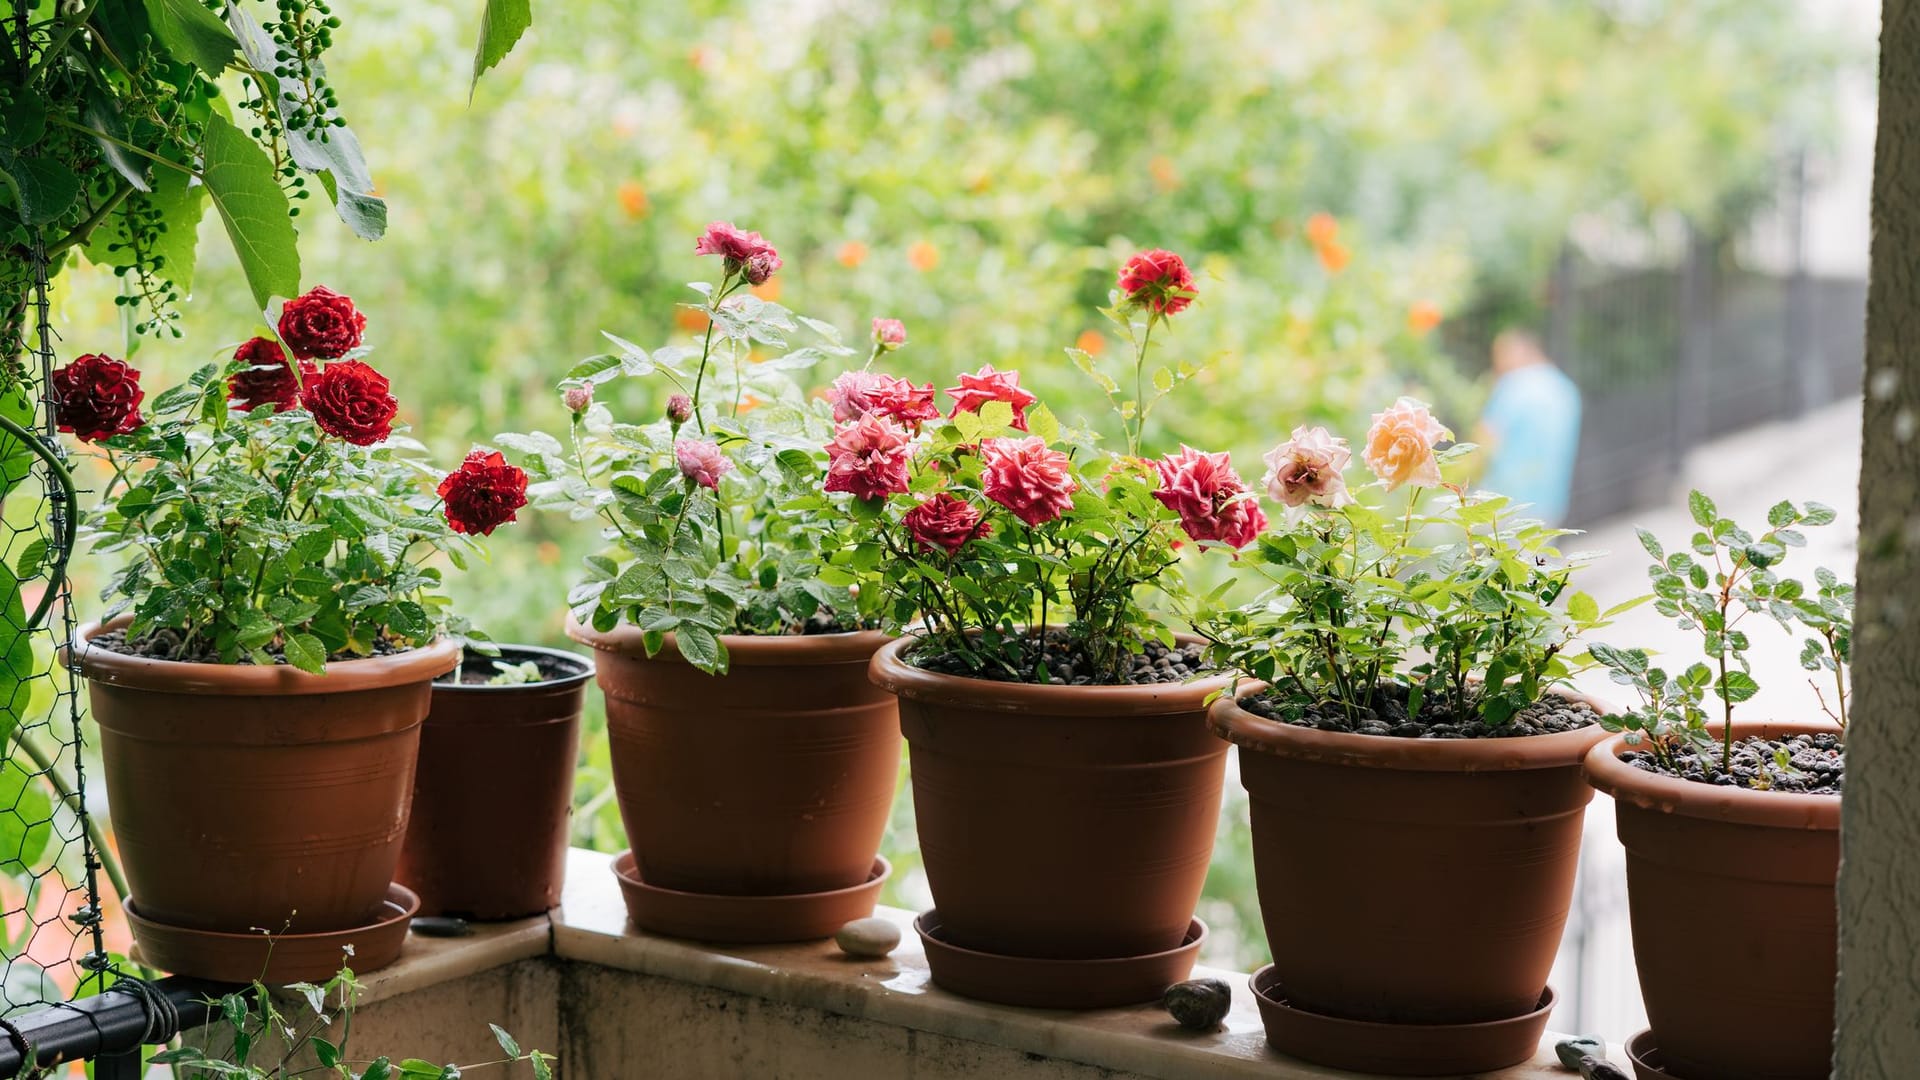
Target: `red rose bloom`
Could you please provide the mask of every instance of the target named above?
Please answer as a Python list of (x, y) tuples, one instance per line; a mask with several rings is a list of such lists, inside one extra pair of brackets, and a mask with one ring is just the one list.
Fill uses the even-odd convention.
[(1160, 478), (1160, 489), (1154, 492), (1155, 498), (1179, 515), (1183, 529), (1195, 540), (1221, 542), (1238, 549), (1254, 541), (1268, 524), (1265, 514), (1232, 467), (1228, 453), (1204, 453), (1183, 445), (1180, 455), (1168, 455), (1155, 464)]
[(1156, 315), (1170, 316), (1184, 310), (1195, 296), (1194, 279), (1181, 257), (1170, 251), (1155, 249), (1136, 254), (1123, 265), (1118, 275), (1118, 287), (1128, 305), (1145, 306)]
[(358, 312), (350, 298), (322, 286), (317, 286), (301, 296), (285, 302), (277, 327), (280, 339), (295, 356), (304, 359), (337, 359), (361, 344), (366, 322), (365, 317)]
[(744, 273), (750, 284), (761, 285), (784, 265), (775, 248), (756, 232), (739, 229), (730, 223), (712, 222), (696, 242), (695, 255), (722, 255), (727, 274)]
[(945, 492), (940, 492), (910, 510), (903, 516), (903, 523), (917, 543), (929, 551), (939, 549), (951, 555), (972, 540), (990, 535), (993, 528), (975, 508), (965, 501)]
[(862, 499), (876, 499), (908, 490), (911, 456), (910, 435), (902, 426), (877, 413), (869, 412), (853, 421), (842, 425), (826, 447), (830, 460), (824, 490), (849, 492)]
[(436, 491), (444, 501), (444, 514), (451, 528), (458, 533), (489, 535), (497, 526), (516, 521), (516, 510), (526, 505), (527, 476), (523, 470), (507, 463), (500, 453), (476, 449), (471, 451), (459, 468), (444, 479)]
[(255, 337), (237, 348), (233, 359), (247, 363), (249, 367), (230, 376), (227, 382), (227, 399), (232, 406), (249, 411), (271, 405), (276, 414), (298, 405), (300, 385), (318, 373), (315, 365), (307, 361), (300, 361), (300, 378), (296, 379), (279, 344), (265, 337)]
[(52, 372), (50, 381), (58, 429), (89, 442), (135, 431), (145, 423), (138, 410), (145, 393), (139, 386), (140, 372), (122, 361), (98, 354), (87, 354), (78, 357), (68, 365)]
[(856, 370), (841, 374), (826, 391), (826, 397), (833, 406), (835, 422), (848, 422), (875, 411), (917, 432), (922, 421), (939, 417), (932, 384), (917, 388), (908, 380), (876, 372)]
[(1038, 526), (1057, 518), (1072, 506), (1072, 494), (1079, 487), (1071, 472), (1071, 462), (1066, 454), (1049, 448), (1041, 437), (996, 438), (983, 441), (980, 450), (984, 467), (983, 488), (986, 497), (1004, 507), (1029, 526)]
[(989, 363), (975, 373), (958, 375), (960, 384), (945, 391), (955, 402), (951, 416), (963, 411), (978, 413), (986, 401), (1007, 401), (1013, 408), (1012, 426), (1022, 432), (1029, 429), (1023, 412), (1037, 400), (1032, 393), (1020, 388), (1018, 371), (996, 371)]
[(340, 361), (329, 364), (306, 382), (301, 401), (322, 430), (355, 445), (364, 446), (375, 444), (389, 437), (398, 402), (390, 395), (388, 380), (373, 368), (359, 361)]

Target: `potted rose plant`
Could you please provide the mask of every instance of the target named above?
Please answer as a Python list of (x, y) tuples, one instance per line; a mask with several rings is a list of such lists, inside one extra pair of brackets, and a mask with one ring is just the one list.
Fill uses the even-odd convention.
[(393, 959), (417, 899), (391, 885), (408, 811), (419, 731), (432, 679), (458, 664), (461, 639), (477, 637), (440, 594), (436, 552), (459, 564), (476, 534), (512, 518), (525, 480), (514, 470), (474, 472), (479, 450), (435, 492), (421, 488), (420, 447), (395, 431), (396, 402), (385, 378), (361, 358), (365, 320), (346, 297), (320, 287), (286, 303), (277, 320), (278, 342), (261, 336), (147, 403), (138, 371), (109, 356), (80, 356), (51, 378), (59, 426), (97, 449), (112, 476), (85, 528), (96, 550), (124, 560), (105, 586), (106, 616), (79, 629), (70, 646), (89, 685), (137, 938), (149, 963), (184, 973), (243, 980), (316, 958), (331, 971), (342, 944), (355, 944), (363, 968)]
[[(886, 638), (873, 621), (877, 600), (821, 573), (825, 553), (842, 548), (849, 522), (826, 504), (802, 505), (824, 473), (833, 405), (804, 394), (796, 378), (823, 360), (852, 354), (829, 325), (799, 316), (755, 293), (782, 265), (775, 248), (758, 234), (716, 222), (694, 247), (720, 264), (716, 281), (693, 284), (699, 300), (686, 306), (704, 323), (697, 346), (666, 345), (650, 350), (609, 334), (616, 351), (576, 364), (560, 384), (573, 418), (565, 442), (543, 434), (500, 436), (534, 476), (533, 503), (599, 523), (608, 547), (587, 560), (587, 577), (571, 591), (569, 633), (597, 651), (598, 682), (606, 697), (615, 790), (632, 851), (615, 860), (634, 920), (640, 928), (712, 941), (799, 940), (828, 936), (847, 920), (869, 914), (888, 868), (877, 852), (889, 816), (900, 759), (894, 700), (865, 681), (866, 662)], [(633, 377), (663, 382), (672, 390), (662, 414), (648, 424), (618, 423), (595, 388)], [(892, 320), (875, 320), (871, 350), (876, 355), (904, 345), (905, 330)]]
[[(849, 409), (830, 445), (829, 489), (861, 527), (857, 543), (832, 557), (846, 572), (879, 565), (888, 625), (911, 632), (873, 657), (872, 680), (899, 697), (923, 861), (936, 906), (917, 922), (937, 983), (967, 995), (1017, 1004), (1087, 1008), (1151, 999), (1187, 973), (1206, 928), (1193, 914), (1211, 855), (1226, 755), (1204, 729), (1204, 702), (1225, 680), (1205, 677), (1198, 639), (1177, 636), (1146, 604), (1155, 591), (1177, 595), (1180, 543), (1237, 548), (1251, 542), (1267, 522), (1225, 456), (1186, 449), (1153, 463), (1136, 456), (1152, 400), (1126, 399), (1119, 380), (1095, 371), (1122, 407), (1129, 452), (1098, 451), (1086, 433), (1071, 433), (1009, 373), (987, 367), (958, 379), (944, 420), (902, 414), (891, 398)], [(1177, 255), (1156, 251), (1130, 259), (1108, 315), (1135, 342), (1134, 365), (1143, 387), (1148, 339), (1194, 298), (1192, 278)], [(1155, 377), (1162, 392), (1192, 370)]]
[(1211, 642), (1210, 658), (1243, 680), (1211, 705), (1212, 727), (1240, 749), (1240, 774), (1250, 796), (1256, 880), (1274, 962), (1253, 979), (1272, 1045), (1290, 1055), (1357, 1071), (1431, 1074), (1495, 1069), (1532, 1056), (1553, 999), (1546, 983), (1570, 903), (1588, 789), (1579, 776), (1582, 756), (1604, 734), (1596, 705), (1565, 688), (1568, 644), (1605, 619), (1591, 598), (1568, 587), (1584, 556), (1561, 558), (1554, 545), (1563, 532), (1527, 519), (1504, 498), (1444, 483), (1441, 467), (1466, 447), (1435, 451), (1449, 435), (1424, 405), (1405, 398), (1375, 416), (1363, 454), (1378, 494), (1404, 491), (1393, 509), (1356, 500), (1344, 483), (1349, 447), (1323, 428), (1300, 428), (1268, 455), (1267, 492), (1286, 508), (1289, 527), (1265, 536), (1240, 564), (1265, 579), (1269, 590), (1243, 607), (1203, 614), (1197, 627)]
[[(1777, 572), (1789, 548), (1804, 544), (1803, 528), (1833, 522), (1834, 511), (1817, 503), (1773, 505), (1758, 537), (1720, 514), (1712, 501), (1696, 490), (1688, 502), (1697, 530), (1685, 549), (1669, 550), (1643, 529), (1656, 608), (1701, 639), (1700, 659), (1685, 668), (1656, 666), (1645, 650), (1593, 645), (1590, 653), (1639, 698), (1639, 706), (1604, 721), (1620, 735), (1593, 748), (1585, 760), (1588, 781), (1615, 798), (1618, 835), (1625, 847), (1634, 951), (1650, 1026), (1627, 1045), (1642, 1078), (1805, 1080), (1828, 1075), (1831, 1060), (1836, 964), (1836, 888), (1854, 588), (1820, 567), (1811, 586)], [(1735, 721), (1734, 708), (1760, 691), (1750, 666), (1748, 628), (1769, 623), (1803, 636), (1800, 660), (1827, 713), (1827, 720)], [(1712, 933), (1703, 941), (1694, 912), (1711, 912)]]

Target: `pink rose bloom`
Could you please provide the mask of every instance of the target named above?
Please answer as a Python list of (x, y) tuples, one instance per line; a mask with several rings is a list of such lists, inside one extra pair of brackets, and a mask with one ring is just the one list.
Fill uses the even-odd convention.
[(902, 426), (877, 413), (869, 412), (853, 421), (842, 424), (826, 448), (830, 458), (825, 490), (848, 492), (862, 499), (879, 499), (908, 489), (911, 458), (910, 435)]
[(1008, 402), (1013, 408), (1012, 426), (1022, 432), (1029, 429), (1023, 412), (1037, 400), (1034, 394), (1019, 387), (1019, 373), (1015, 371), (998, 372), (988, 363), (975, 373), (958, 375), (959, 384), (945, 391), (955, 402), (951, 416), (963, 411), (977, 413), (986, 402), (998, 400)]
[(1119, 272), (1117, 284), (1126, 304), (1146, 307), (1155, 315), (1170, 316), (1184, 310), (1195, 296), (1194, 278), (1180, 255), (1163, 249), (1155, 249), (1138, 253), (1128, 259)]
[(940, 492), (908, 511), (903, 518), (903, 523), (917, 543), (928, 550), (941, 549), (951, 555), (972, 540), (990, 535), (992, 527), (975, 508), (965, 501), (946, 492)]
[(577, 414), (582, 413), (590, 407), (594, 399), (594, 387), (590, 384), (567, 388), (563, 393), (562, 398), (564, 406), (571, 412)]
[(1295, 427), (1289, 439), (1264, 455), (1268, 470), (1263, 482), (1270, 497), (1287, 507), (1289, 521), (1296, 520), (1308, 505), (1337, 508), (1354, 502), (1344, 483), (1343, 471), (1352, 456), (1345, 439), (1334, 437), (1323, 427)]
[(875, 412), (898, 422), (912, 430), (917, 430), (923, 420), (936, 418), (939, 414), (933, 399), (935, 392), (933, 386), (916, 387), (908, 380), (880, 373), (860, 370), (842, 373), (827, 390), (826, 397), (833, 406), (835, 422), (845, 423)]
[(742, 230), (727, 222), (712, 222), (696, 242), (695, 255), (722, 255), (727, 273), (743, 273), (751, 285), (762, 284), (783, 265), (776, 249), (757, 232)]
[(979, 447), (984, 467), (983, 482), (985, 496), (1008, 510), (1029, 526), (1038, 526), (1057, 518), (1071, 507), (1073, 494), (1079, 487), (1071, 472), (1071, 461), (1066, 454), (1052, 449), (1039, 437), (1022, 438), (996, 438), (985, 440)]
[(1154, 463), (1160, 476), (1160, 488), (1154, 492), (1156, 498), (1179, 516), (1183, 528), (1194, 540), (1222, 542), (1238, 549), (1253, 541), (1266, 528), (1268, 519), (1233, 468), (1228, 453), (1205, 453), (1183, 445), (1181, 452)]
[(1442, 478), (1434, 450), (1436, 442), (1451, 438), (1451, 433), (1435, 419), (1427, 406), (1408, 397), (1402, 397), (1386, 411), (1374, 414), (1363, 454), (1365, 463), (1390, 491), (1407, 484), (1422, 487), (1439, 485)]
[(678, 468), (684, 476), (709, 489), (717, 490), (721, 478), (733, 469), (733, 465), (716, 443), (707, 440), (693, 439), (675, 440), (674, 447)]
[(875, 317), (872, 321), (872, 336), (874, 343), (880, 346), (886, 351), (898, 348), (906, 344), (906, 330), (901, 320)]

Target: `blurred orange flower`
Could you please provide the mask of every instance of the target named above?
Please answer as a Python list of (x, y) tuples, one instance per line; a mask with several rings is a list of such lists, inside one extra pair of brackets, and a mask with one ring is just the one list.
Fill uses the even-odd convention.
[(1306, 222), (1305, 231), (1310, 242), (1317, 248), (1323, 248), (1338, 242), (1339, 224), (1331, 214), (1323, 211), (1314, 213)]
[(637, 220), (645, 217), (650, 209), (650, 201), (644, 188), (638, 181), (628, 180), (622, 182), (617, 188), (617, 197), (621, 207), (628, 218)]
[(536, 556), (539, 562), (545, 565), (557, 565), (560, 560), (562, 553), (560, 546), (555, 542), (549, 540), (538, 543), (536, 550)]
[(1337, 240), (1333, 240), (1316, 246), (1316, 252), (1323, 267), (1329, 274), (1338, 274), (1347, 266), (1351, 258), (1351, 253), (1348, 248)]
[(782, 291), (782, 284), (779, 278), (770, 278), (759, 285), (753, 286), (749, 289), (753, 294), (763, 300), (774, 302), (778, 300)]
[(1106, 346), (1106, 338), (1099, 332), (1089, 328), (1079, 334), (1075, 343), (1075, 347), (1090, 356), (1098, 356), (1102, 354)]
[(703, 70), (707, 67), (709, 57), (707, 49), (703, 46), (696, 46), (688, 52), (688, 63), (697, 70)]
[(738, 412), (742, 414), (750, 412), (759, 407), (764, 403), (759, 397), (751, 394), (747, 394), (742, 397), (739, 405)]
[(931, 29), (928, 36), (929, 43), (936, 49), (943, 50), (953, 46), (955, 39), (954, 31), (949, 26), (941, 25)]
[(939, 251), (931, 242), (919, 241), (911, 245), (907, 253), (909, 263), (916, 271), (928, 272), (937, 267), (940, 259)]
[(1149, 162), (1149, 171), (1157, 187), (1165, 192), (1178, 189), (1182, 182), (1174, 162), (1166, 155), (1157, 155)]
[(697, 309), (689, 307), (678, 307), (675, 312), (674, 321), (676, 326), (682, 330), (692, 333), (704, 332), (710, 321), (705, 313)]
[(1434, 329), (1442, 320), (1442, 313), (1438, 306), (1430, 301), (1422, 300), (1413, 303), (1409, 308), (1407, 316), (1407, 326), (1414, 335), (1423, 335)]
[(849, 240), (842, 244), (838, 250), (836, 257), (840, 264), (850, 269), (859, 267), (865, 260), (869, 252), (867, 245), (857, 240)]

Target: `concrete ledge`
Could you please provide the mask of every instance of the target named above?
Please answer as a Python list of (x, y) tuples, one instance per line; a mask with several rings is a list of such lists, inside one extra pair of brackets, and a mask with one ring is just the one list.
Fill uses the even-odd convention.
[[(903, 943), (892, 956), (874, 962), (845, 957), (830, 943), (719, 948), (632, 931), (607, 856), (578, 850), (571, 853), (562, 904), (546, 918), (482, 927), (466, 939), (411, 938), (399, 964), (363, 978), (368, 992), (353, 1029), (356, 1057), (384, 1053), (467, 1063), (491, 1058), (488, 1022), (498, 1022), (530, 1045), (560, 1053), (559, 1072), (570, 1080), (777, 1078), (784, 1080), (911, 1077), (915, 1080), (1150, 1080), (1353, 1080), (1354, 1075), (1292, 1060), (1270, 1050), (1243, 973), (1202, 968), (1195, 975), (1221, 978), (1234, 988), (1234, 1004), (1222, 1031), (1204, 1034), (1184, 1032), (1156, 1006), (1071, 1013), (989, 1005), (954, 996), (933, 986), (908, 912), (884, 908), (876, 913), (903, 927)], [(1550, 1036), (1530, 1063), (1484, 1076), (1483, 1080), (1567, 1080), (1553, 1057)]]

